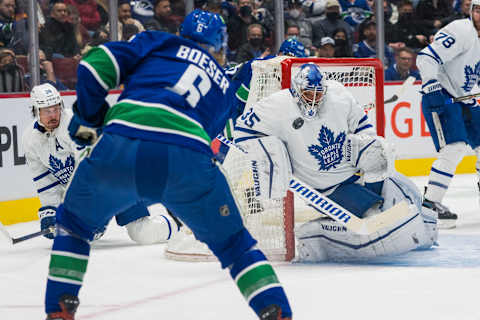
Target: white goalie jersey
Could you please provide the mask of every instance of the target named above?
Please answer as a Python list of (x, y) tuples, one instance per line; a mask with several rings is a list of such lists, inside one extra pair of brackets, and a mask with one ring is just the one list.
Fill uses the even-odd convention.
[(31, 172), (33, 181), (41, 202), (41, 206), (58, 206), (60, 203), (68, 183), (76, 165), (79, 156), (83, 149), (82, 147), (78, 147), (71, 139), (68, 133), (68, 127), (72, 114), (70, 110), (64, 109), (61, 114), (59, 126), (51, 132), (48, 132), (35, 121), (25, 130), (22, 140), (28, 167)]
[(348, 162), (344, 149), (347, 134), (376, 134), (364, 111), (351, 94), (338, 82), (329, 79), (326, 83), (327, 89), (318, 119), (310, 120), (303, 119), (295, 100), (288, 89), (279, 91), (261, 100), (250, 108), (246, 108), (242, 116), (237, 119), (234, 134), (237, 143), (264, 136), (276, 136), (286, 145), (291, 161), (294, 175), (314, 188), (323, 190), (328, 189), (352, 177), (359, 170)]
[(433, 43), (426, 47), (418, 54), (417, 61), (417, 65), (420, 71), (423, 83), (427, 83), (430, 80), (435, 79), (454, 97), (458, 97), (475, 93), (480, 92), (480, 40), (471, 20), (469, 19), (460, 19), (452, 22), (437, 32), (435, 35)]

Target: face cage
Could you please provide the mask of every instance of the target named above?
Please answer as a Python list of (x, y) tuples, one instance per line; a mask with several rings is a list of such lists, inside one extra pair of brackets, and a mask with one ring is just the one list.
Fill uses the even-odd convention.
[[(311, 119), (315, 118), (320, 110), (321, 106), (323, 103), (324, 97), (326, 93), (327, 88), (325, 86), (323, 92), (320, 90), (316, 88), (313, 90), (302, 90), (305, 91), (313, 91), (314, 93), (313, 98), (311, 101), (306, 98), (303, 93), (303, 92), (297, 97), (298, 99), (298, 104), (302, 113), (307, 119)], [(318, 92), (322, 92), (322, 96), (316, 101), (317, 94)]]

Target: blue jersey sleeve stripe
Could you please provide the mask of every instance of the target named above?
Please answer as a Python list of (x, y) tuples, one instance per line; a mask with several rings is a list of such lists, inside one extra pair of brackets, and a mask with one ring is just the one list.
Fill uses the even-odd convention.
[(252, 134), (265, 136), (265, 134), (261, 132), (255, 130), (249, 129), (248, 129), (241, 127), (235, 126), (234, 129), (236, 131), (244, 132), (247, 133)]
[(368, 121), (368, 116), (366, 115), (364, 115), (360, 120), (358, 124), (360, 125), (361, 123), (366, 121), (367, 119)]
[[(434, 60), (439, 64), (443, 64), (443, 62), (439, 55), (436, 52), (431, 46), (432, 45), (428, 45), (425, 49), (418, 53), (418, 55), (424, 55), (430, 57)], [(423, 51), (427, 50), (427, 49), (433, 54), (429, 54)]]
[(359, 151), (356, 163), (355, 162), (355, 167), (359, 166), (358, 165), (358, 163), (363, 153), (369, 146), (373, 144), (376, 140), (374, 140), (372, 141)]
[(82, 60), (79, 64), (79, 68), (83, 67), (82, 66), (90, 72), (100, 86), (106, 91), (110, 90), (109, 89), (108, 85), (102, 80), (96, 70), (87, 62)]
[(270, 166), (269, 174), (270, 172), (269, 179), (269, 198), (271, 198), (272, 189), (273, 175), (273, 162), (269, 153), (266, 149), (264, 145), (261, 140), (258, 140), (259, 143), (261, 147), (266, 155), (269, 162), (269, 168)]
[(37, 181), (41, 179), (50, 174), (50, 171), (47, 170), (47, 171), (41, 174), (36, 177), (33, 178), (33, 181)]
[(116, 86), (117, 88), (120, 84), (120, 68), (118, 63), (115, 57), (111, 51), (105, 46), (103, 45), (98, 46), (101, 48), (102, 48), (110, 59), (112, 63), (114, 66), (116, 74)]
[(53, 183), (37, 190), (38, 193), (40, 193), (52, 188), (56, 186), (61, 183), (58, 181), (57, 181)]
[(367, 124), (367, 125), (357, 128), (354, 133), (355, 134), (359, 132), (369, 128), (373, 128), (374, 127), (370, 124)]

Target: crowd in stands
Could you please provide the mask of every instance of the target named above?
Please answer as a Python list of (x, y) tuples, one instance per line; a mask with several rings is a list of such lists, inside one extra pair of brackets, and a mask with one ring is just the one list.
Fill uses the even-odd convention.
[[(108, 0), (38, 0), (38, 21), (40, 73), (42, 82), (49, 82), (60, 90), (70, 90), (75, 88), (76, 78), (76, 67), (82, 56), (92, 47), (108, 41), (110, 33)], [(354, 57), (363, 58), (376, 57), (376, 29), (375, 2), (371, 0), (284, 0), (285, 38), (294, 38), (304, 44), (309, 56), (326, 57)], [(469, 17), (470, 0), (383, 0), (385, 44), (385, 80), (401, 81), (412, 75), (419, 79), (415, 66), (416, 53), (431, 42), (435, 33), (442, 27), (454, 20)], [(195, 7), (221, 14), (227, 24), (228, 40), (227, 58), (229, 63), (241, 63), (248, 60), (273, 54), (275, 21), (274, 16), (274, 0), (195, 0)], [(0, 0), (0, 92), (28, 91), (31, 86), (28, 51), (29, 47), (29, 28), (27, 16), (28, 0)], [(137, 33), (146, 30), (157, 30), (177, 34), (185, 13), (185, 0), (118, 0), (118, 39), (124, 42)]]

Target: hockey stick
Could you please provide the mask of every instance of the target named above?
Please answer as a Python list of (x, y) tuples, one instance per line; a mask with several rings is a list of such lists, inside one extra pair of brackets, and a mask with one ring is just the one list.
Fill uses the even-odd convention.
[[(384, 101), (384, 104), (386, 104), (394, 102), (398, 100), (404, 93), (407, 89), (411, 87), (416, 80), (416, 78), (412, 76), (409, 76), (403, 83), (396, 94), (395, 94), (390, 98)], [(370, 104), (363, 105), (362, 108), (367, 112), (375, 108), (376, 107), (374, 103), (368, 103)]]
[[(406, 202), (402, 201), (393, 207), (377, 215), (361, 219), (356, 216), (341, 206), (296, 177), (292, 176), (289, 185), (290, 191), (294, 192), (318, 211), (328, 216), (344, 225), (350, 230), (358, 234), (364, 235), (368, 235), (387, 227), (395, 225), (398, 222), (412, 216)], [(248, 154), (246, 150), (240, 146), (225, 138), (223, 135), (219, 134), (217, 137), (221, 142), (242, 152)]]
[(16, 238), (11, 237), (11, 236), (2, 223), (0, 221), (0, 236), (5, 240), (2, 242), (6, 242), (11, 245), (17, 244), (17, 243), (37, 237), (45, 235), (50, 233), (54, 233), (55, 231), (55, 227), (51, 227), (34, 233), (29, 234)]
[(459, 97), (456, 98), (452, 98), (450, 103), (453, 103), (460, 102), (472, 99), (479, 97), (480, 97), (480, 93), (475, 93), (477, 94), (473, 94)]
[(411, 76), (409, 76), (403, 83), (396, 94), (395, 94), (390, 98), (384, 101), (384, 105), (385, 104), (391, 103), (397, 101), (400, 96), (402, 96), (405, 91), (412, 86), (416, 79), (415, 77)]

